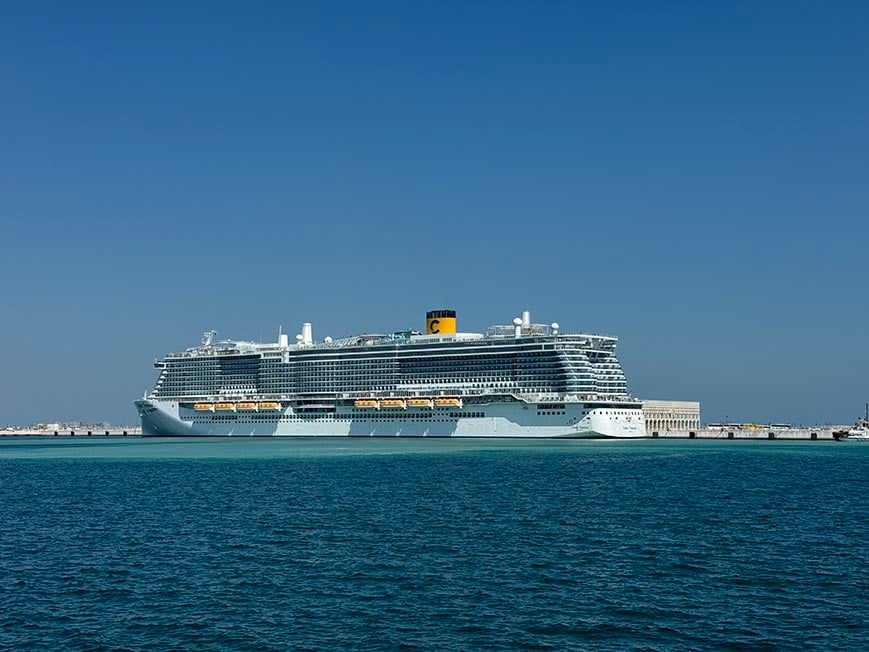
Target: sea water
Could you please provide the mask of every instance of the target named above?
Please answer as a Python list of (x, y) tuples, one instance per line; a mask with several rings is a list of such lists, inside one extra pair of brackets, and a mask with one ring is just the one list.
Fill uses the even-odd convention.
[(0, 439), (0, 648), (85, 650), (488, 649), (589, 649), (857, 650), (869, 648), (869, 445), (813, 442), (378, 440), (326, 439), (161, 439), (76, 437)]

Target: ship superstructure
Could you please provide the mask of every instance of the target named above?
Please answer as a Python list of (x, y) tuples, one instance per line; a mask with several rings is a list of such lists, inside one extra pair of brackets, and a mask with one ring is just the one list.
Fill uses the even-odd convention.
[(410, 330), (315, 341), (311, 324), (306, 322), (292, 344), (283, 332), (274, 344), (229, 340), (215, 341), (215, 331), (206, 332), (200, 345), (155, 361), (159, 374), (153, 391), (135, 402), (145, 435), (432, 436), (507, 437), (645, 437), (642, 403), (628, 395), (625, 377), (615, 353), (617, 338), (611, 336), (560, 332), (558, 324), (533, 324), (527, 311), (508, 325), (490, 327), (485, 334), (456, 332), (456, 312), (443, 309), (427, 313), (425, 334)]

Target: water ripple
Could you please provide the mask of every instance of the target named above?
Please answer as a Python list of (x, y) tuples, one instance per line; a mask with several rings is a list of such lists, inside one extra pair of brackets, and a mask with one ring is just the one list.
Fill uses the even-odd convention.
[(702, 445), (646, 441), (630, 446), (458, 445), (452, 450), (438, 443), (345, 443), (300, 444), (299, 455), (264, 441), (235, 442), (237, 455), (228, 457), (224, 441), (193, 456), (165, 457), (165, 450), (196, 450), (170, 441), (150, 458), (139, 440), (124, 448), (72, 446), (48, 451), (34, 443), (6, 457), (0, 444), (0, 648), (94, 650), (211, 649), (215, 650), (428, 649), (748, 650), (859, 649), (869, 647), (869, 624), (861, 608), (869, 589), (864, 553), (869, 539), (869, 495), (863, 490), (869, 456), (853, 447)]

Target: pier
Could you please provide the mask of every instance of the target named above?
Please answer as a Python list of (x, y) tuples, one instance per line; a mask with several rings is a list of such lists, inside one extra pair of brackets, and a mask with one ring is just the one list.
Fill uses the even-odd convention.
[[(746, 429), (714, 429), (702, 428), (694, 430), (683, 430), (647, 431), (647, 438), (656, 439), (701, 439), (734, 440), (821, 441), (835, 441), (833, 434), (834, 430), (848, 429), (844, 427), (798, 428), (774, 430)], [(21, 436), (33, 436), (50, 437), (54, 436), (77, 437), (104, 437), (141, 436), (141, 427), (130, 427), (125, 429), (113, 428), (106, 430), (92, 430), (72, 429), (60, 430), (8, 429), (0, 430), (0, 437)]]
[(136, 427), (97, 429), (92, 428), (88, 429), (75, 428), (65, 429), (51, 429), (51, 430), (28, 428), (0, 429), (0, 437), (17, 436), (42, 436), (46, 437), (57, 436), (82, 436), (86, 437), (107, 436), (141, 436), (141, 427)]
[(669, 439), (705, 439), (728, 440), (773, 440), (796, 441), (800, 440), (817, 441), (835, 441), (833, 434), (835, 430), (843, 427), (826, 427), (810, 428), (765, 429), (755, 428), (748, 429), (734, 428), (725, 428), (719, 429), (701, 428), (694, 430), (666, 430), (660, 431), (648, 430), (647, 435), (652, 438)]

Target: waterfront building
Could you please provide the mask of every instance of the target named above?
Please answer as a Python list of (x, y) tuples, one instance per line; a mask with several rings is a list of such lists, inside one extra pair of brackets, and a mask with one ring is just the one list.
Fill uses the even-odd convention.
[(695, 432), (700, 429), (700, 402), (694, 401), (644, 400), (642, 403), (647, 433), (670, 431), (682, 431)]

